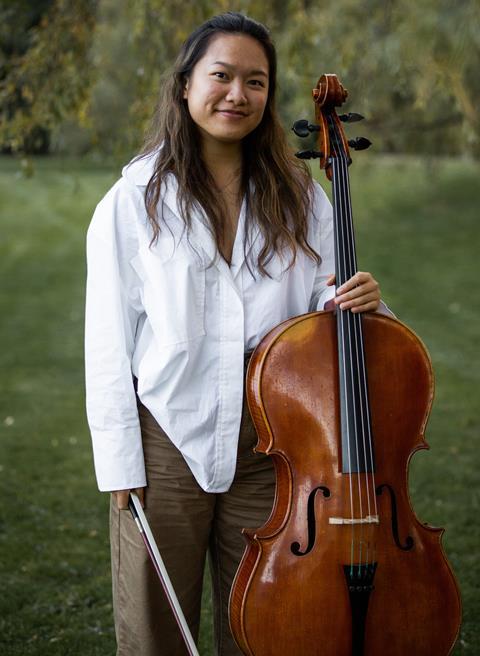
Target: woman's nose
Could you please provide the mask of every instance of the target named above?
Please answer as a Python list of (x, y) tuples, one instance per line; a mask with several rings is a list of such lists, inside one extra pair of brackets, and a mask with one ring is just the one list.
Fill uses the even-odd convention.
[(227, 94), (226, 99), (235, 103), (236, 104), (242, 104), (247, 102), (244, 86), (242, 81), (232, 81), (229, 90)]

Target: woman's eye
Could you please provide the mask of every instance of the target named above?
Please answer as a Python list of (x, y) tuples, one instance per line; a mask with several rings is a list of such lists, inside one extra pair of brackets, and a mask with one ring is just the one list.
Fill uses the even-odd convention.
[(214, 76), (218, 76), (220, 80), (221, 79), (225, 79), (226, 78), (226, 74), (227, 73), (218, 71), (213, 73)]
[(253, 84), (255, 86), (259, 86), (263, 87), (264, 85), (264, 83), (260, 80), (250, 80), (250, 84)]

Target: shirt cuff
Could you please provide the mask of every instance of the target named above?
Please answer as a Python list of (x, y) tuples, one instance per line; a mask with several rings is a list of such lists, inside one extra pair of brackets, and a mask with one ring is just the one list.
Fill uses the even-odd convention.
[(96, 430), (91, 432), (92, 436), (95, 470), (99, 491), (108, 491), (127, 490), (146, 486), (146, 475), (140, 427), (112, 430)]
[[(334, 284), (330, 286), (326, 286), (323, 290), (319, 298), (317, 305), (317, 311), (327, 309), (325, 306), (331, 301), (335, 298), (336, 292), (336, 288)], [(328, 310), (330, 308), (331, 304), (330, 304)]]
[(375, 311), (378, 313), (383, 314), (387, 316), (389, 316), (393, 318), (396, 318), (396, 316), (385, 303), (381, 300), (378, 309)]

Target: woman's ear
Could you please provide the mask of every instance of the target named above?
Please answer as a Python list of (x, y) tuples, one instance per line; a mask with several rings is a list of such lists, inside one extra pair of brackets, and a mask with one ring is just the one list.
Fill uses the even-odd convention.
[(187, 99), (188, 95), (188, 80), (189, 79), (185, 80), (183, 92), (183, 99)]

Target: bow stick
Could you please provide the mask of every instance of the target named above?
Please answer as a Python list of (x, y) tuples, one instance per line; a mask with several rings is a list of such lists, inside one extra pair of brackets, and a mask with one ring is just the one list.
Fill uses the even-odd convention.
[(136, 493), (130, 493), (128, 505), (132, 515), (139, 530), (149, 555), (160, 580), (170, 606), (172, 610), (190, 656), (199, 656), (199, 654), (182, 610), (168, 574), (145, 515), (139, 499)]

